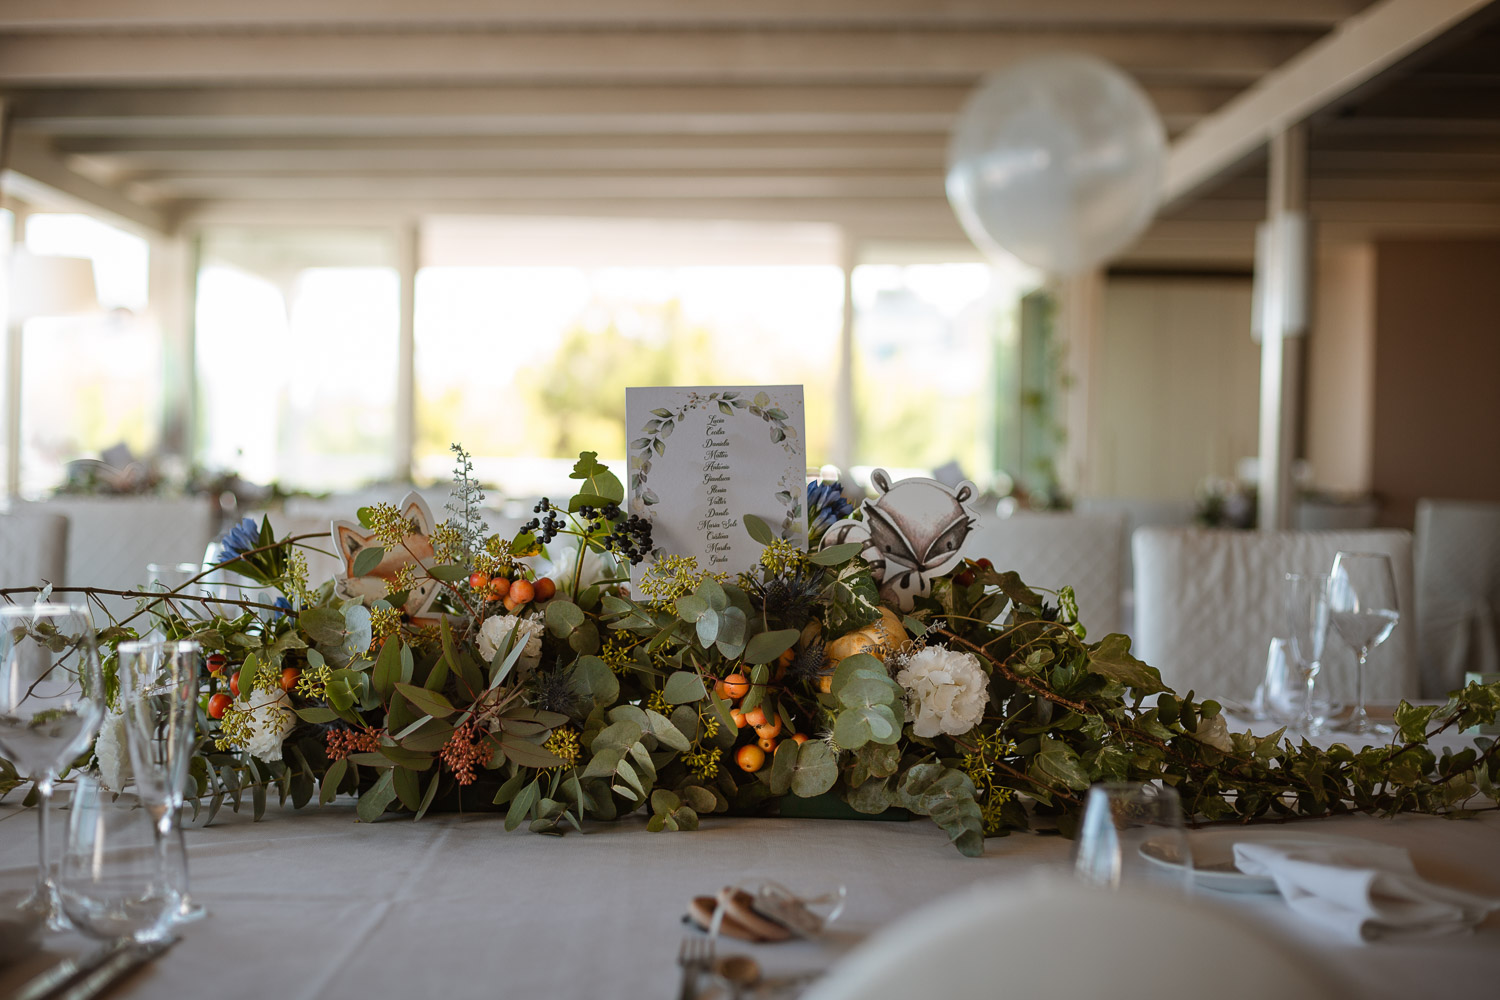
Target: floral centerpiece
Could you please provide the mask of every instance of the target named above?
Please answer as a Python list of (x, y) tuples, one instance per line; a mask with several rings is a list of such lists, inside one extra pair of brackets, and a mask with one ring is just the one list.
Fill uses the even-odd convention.
[[(630, 594), (627, 570), (652, 551), (649, 523), (622, 510), (623, 484), (589, 452), (572, 469), (579, 492), (565, 504), (542, 500), (531, 523), (512, 538), (488, 530), (466, 454), (460, 460), (446, 520), (435, 524), (393, 505), (366, 507), (335, 541), (346, 563), (345, 580), (309, 583), (302, 548), (328, 539), (274, 536), (268, 523), (240, 525), (224, 539), (223, 566), (281, 590), (275, 604), (218, 601), (212, 615), (184, 591), (142, 596), (137, 615), (100, 631), (106, 652), (150, 623), (170, 637), (198, 640), (208, 654), (194, 808), (240, 807), (247, 795), (259, 816), (271, 791), (297, 807), (357, 794), (360, 819), (449, 808), (504, 810), (504, 826), (554, 834), (643, 812), (652, 831), (695, 829), (704, 815), (767, 812), (792, 798), (834, 800), (862, 815), (898, 809), (932, 818), (964, 855), (982, 854), (984, 838), (1036, 827), (1071, 833), (1093, 781), (1162, 781), (1176, 787), (1192, 822), (1242, 822), (1348, 812), (1450, 812), (1495, 807), (1500, 766), (1492, 739), (1437, 757), (1426, 740), (1440, 730), (1491, 721), (1500, 707), (1500, 685), (1468, 685), (1442, 706), (1400, 706), (1396, 742), (1360, 750), (1230, 732), (1218, 703), (1172, 692), (1119, 634), (1089, 641), (1069, 589), (1048, 596), (985, 560), (960, 560), (899, 610), (886, 604), (860, 543), (817, 545), (832, 525), (858, 518), (835, 483), (807, 489), (807, 553), (749, 517), (744, 526), (764, 546), (756, 569), (733, 577), (701, 569), (693, 559), (659, 553)], [(114, 730), (106, 723), (92, 755), (110, 783), (127, 781)], [(0, 791), (22, 782), (0, 761)]]

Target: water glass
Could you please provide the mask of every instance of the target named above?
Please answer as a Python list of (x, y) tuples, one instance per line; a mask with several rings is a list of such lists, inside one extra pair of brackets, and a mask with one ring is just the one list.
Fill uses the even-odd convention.
[(1074, 871), (1083, 881), (1113, 889), (1150, 885), (1185, 892), (1192, 886), (1192, 856), (1184, 828), (1181, 802), (1175, 790), (1158, 784), (1103, 783), (1091, 787), (1075, 846)]
[(1325, 647), (1330, 627), (1327, 598), (1327, 575), (1287, 573), (1285, 577), (1286, 617), (1287, 632), (1290, 643), (1288, 653), (1301, 677), (1302, 695), (1298, 712), (1287, 716), (1285, 721), (1308, 734), (1315, 733), (1332, 710), (1326, 698), (1318, 699), (1318, 678), (1322, 673)]
[(1367, 713), (1364, 695), (1364, 680), (1369, 653), (1388, 638), (1400, 619), (1394, 577), (1388, 555), (1340, 551), (1336, 555), (1327, 583), (1327, 603), (1330, 622), (1347, 644), (1355, 650), (1357, 659), (1355, 712), (1344, 726), (1349, 732), (1362, 735), (1393, 733), (1393, 727), (1372, 722)]
[(208, 608), (204, 602), (194, 599), (208, 596), (206, 587), (195, 579), (204, 573), (204, 566), (198, 563), (185, 562), (172, 564), (148, 563), (145, 591), (154, 594), (181, 594), (185, 599), (167, 599), (152, 605), (150, 609), (154, 635), (166, 635), (164, 618), (175, 617), (200, 621), (208, 616)]
[(1260, 691), (1260, 703), (1265, 717), (1282, 725), (1292, 725), (1301, 721), (1306, 700), (1307, 682), (1294, 652), (1292, 640), (1284, 637), (1270, 639), (1265, 668), (1265, 675)]
[(48, 839), (50, 806), (55, 780), (88, 748), (104, 717), (104, 687), (91, 619), (86, 605), (39, 604), (0, 607), (0, 753), (34, 782), (38, 798), (38, 880), (35, 892), (21, 905), (60, 929), (63, 923), (52, 878)]
[(127, 797), (115, 798), (88, 775), (80, 775), (75, 785), (67, 829), (67, 840), (59, 873), (59, 886), (63, 910), (73, 925), (88, 936), (108, 940), (126, 938), (145, 942), (166, 937), (178, 899), (166, 870), (167, 857), (149, 812)]
[(164, 642), (126, 642), (119, 644), (119, 675), (127, 744), (138, 795), (157, 825), (159, 836), (174, 847), (173, 857), (180, 862), (171, 870), (180, 899), (176, 918), (189, 919), (204, 915), (189, 899), (185, 844), (181, 819), (191, 760), (197, 746), (202, 653), (198, 643), (189, 641)]

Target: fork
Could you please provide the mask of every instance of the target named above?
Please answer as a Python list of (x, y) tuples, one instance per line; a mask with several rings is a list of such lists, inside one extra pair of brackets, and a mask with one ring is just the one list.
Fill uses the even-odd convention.
[(696, 1000), (698, 992), (698, 982), (700, 974), (712, 966), (714, 955), (714, 944), (711, 939), (694, 935), (688, 935), (683, 938), (677, 962), (682, 969), (682, 977), (678, 1000)]

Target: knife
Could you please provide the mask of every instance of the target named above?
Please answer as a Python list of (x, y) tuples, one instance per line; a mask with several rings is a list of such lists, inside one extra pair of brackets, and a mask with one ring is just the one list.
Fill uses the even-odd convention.
[(140, 966), (151, 960), (177, 942), (177, 938), (169, 937), (159, 940), (135, 944), (113, 955), (91, 973), (59, 995), (58, 1000), (92, 1000), (103, 993), (118, 981)]
[(12, 1000), (42, 1000), (76, 978), (93, 971), (113, 957), (130, 947), (134, 943), (127, 939), (120, 939), (95, 949), (87, 954), (68, 957), (57, 962), (25, 983)]

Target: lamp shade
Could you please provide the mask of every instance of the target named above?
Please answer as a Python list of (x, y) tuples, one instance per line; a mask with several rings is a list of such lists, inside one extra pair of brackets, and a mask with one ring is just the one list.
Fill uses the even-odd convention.
[(44, 255), (34, 255), (24, 250), (17, 250), (11, 258), (11, 318), (19, 320), (48, 316), (66, 316), (100, 310), (97, 294), (92, 261), (88, 258)]

